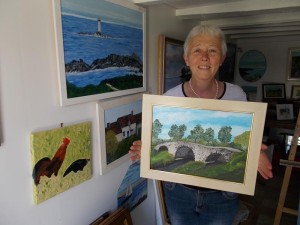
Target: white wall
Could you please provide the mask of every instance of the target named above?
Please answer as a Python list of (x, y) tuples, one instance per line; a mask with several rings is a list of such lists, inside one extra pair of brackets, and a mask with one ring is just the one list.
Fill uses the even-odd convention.
[[(235, 82), (241, 86), (243, 85), (248, 86), (257, 86), (258, 90), (257, 97), (257, 101), (262, 101), (262, 84), (265, 83), (275, 82), (278, 83), (285, 83), (286, 89), (286, 97), (290, 98), (292, 85), (299, 85), (300, 83), (299, 81), (287, 81), (287, 76), (288, 48), (295, 47), (300, 47), (300, 36), (295, 36), (293, 37), (278, 37), (258, 39), (251, 39), (239, 40), (237, 43), (237, 47), (242, 51), (237, 51), (236, 65), (235, 76)], [(240, 75), (239, 76), (238, 65), (239, 61), (242, 55), (249, 50), (258, 50), (264, 54), (266, 58), (266, 62), (267, 66), (265, 73), (261, 79), (255, 82), (248, 82), (242, 79)]]

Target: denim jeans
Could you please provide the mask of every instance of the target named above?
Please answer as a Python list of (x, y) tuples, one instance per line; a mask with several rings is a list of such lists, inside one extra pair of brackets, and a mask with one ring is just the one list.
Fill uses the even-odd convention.
[(164, 187), (165, 201), (168, 215), (170, 219), (171, 225), (231, 225), (238, 210), (239, 205), (239, 201), (238, 194), (234, 193), (214, 190), (198, 190), (185, 186), (185, 185), (167, 182), (164, 182)]

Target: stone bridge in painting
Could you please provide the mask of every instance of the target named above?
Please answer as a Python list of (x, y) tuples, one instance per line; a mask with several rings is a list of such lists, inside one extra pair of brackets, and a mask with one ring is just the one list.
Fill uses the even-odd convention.
[(185, 142), (164, 142), (166, 143), (157, 144), (159, 145), (155, 146), (154, 150), (158, 152), (167, 150), (169, 153), (173, 155), (175, 159), (186, 158), (192, 159), (196, 161), (200, 161), (204, 163), (223, 162), (228, 162), (231, 158), (234, 152), (241, 152), (240, 150), (232, 148), (225, 147), (221, 147), (207, 146), (195, 143)]

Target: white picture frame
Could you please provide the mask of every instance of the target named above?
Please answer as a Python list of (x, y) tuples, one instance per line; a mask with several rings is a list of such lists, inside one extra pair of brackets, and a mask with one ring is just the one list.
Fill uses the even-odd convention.
[(276, 110), (277, 120), (292, 120), (294, 119), (293, 104), (276, 104)]
[[(54, 13), (54, 26), (57, 62), (58, 80), (61, 106), (71, 105), (138, 93), (146, 90), (146, 14), (145, 9), (128, 1), (114, 0), (88, 0), (75, 3), (68, 0), (52, 0)], [(122, 48), (116, 46), (122, 45)]]
[[(142, 92), (137, 94), (110, 99), (98, 101), (96, 105), (98, 134), (97, 135), (100, 153), (100, 174), (102, 175), (116, 168), (129, 160), (129, 156), (128, 152), (131, 145), (134, 140), (141, 140), (141, 124), (142, 100)], [(130, 125), (122, 127), (125, 119)], [(109, 143), (114, 147), (109, 147), (110, 152), (109, 153), (107, 143)], [(117, 149), (120, 145), (124, 146), (121, 150)], [(131, 119), (131, 115), (136, 118)], [(135, 119), (135, 123), (131, 122)], [(131, 126), (128, 130), (127, 128)]]
[[(263, 134), (267, 103), (245, 102), (176, 97), (143, 94), (142, 137), (141, 168), (141, 176), (147, 178), (184, 184), (250, 195), (254, 195), (259, 157)], [(212, 124), (214, 129), (219, 126), (219, 133), (222, 128), (221, 122), (227, 127), (231, 126), (234, 134), (232, 138), (239, 138), (233, 142), (234, 148), (230, 144), (226, 147), (222, 144), (217, 145), (213, 144), (208, 144), (204, 149), (203, 144), (199, 145), (200, 142), (196, 144), (189, 140), (188, 136), (177, 135), (181, 140), (171, 140), (166, 137), (166, 134), (177, 134), (176, 127), (182, 130), (181, 121), (186, 125), (186, 129), (191, 131), (195, 124), (194, 121), (201, 123), (206, 121), (209, 129)], [(175, 166), (176, 172), (168, 167), (178, 158), (193, 158), (191, 168), (199, 167), (201, 172), (201, 168), (211, 161), (223, 161), (221, 170), (219, 169), (217, 176), (192, 175), (187, 172), (188, 167), (185, 163), (183, 167)], [(228, 162), (234, 158), (238, 162), (235, 166), (238, 177), (233, 175), (225, 170)], [(172, 156), (169, 163), (165, 161), (161, 162), (156, 158), (160, 151), (168, 151), (167, 157)], [(216, 143), (214, 134), (211, 143)], [(161, 129), (164, 125), (167, 129)], [(215, 157), (217, 160), (210, 160)]]

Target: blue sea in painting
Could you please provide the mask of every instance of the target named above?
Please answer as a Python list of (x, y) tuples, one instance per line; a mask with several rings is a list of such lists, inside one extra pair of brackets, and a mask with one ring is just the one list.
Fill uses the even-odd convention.
[[(98, 23), (96, 17), (94, 20), (86, 18), (69, 15), (62, 15), (63, 38), (64, 50), (64, 56), (65, 64), (69, 63), (73, 60), (81, 60), (90, 65), (94, 60), (105, 58), (111, 54), (114, 54), (122, 56), (130, 56), (134, 55), (138, 56), (141, 61), (143, 61), (143, 33), (142, 29), (136, 28), (129, 26), (112, 23), (108, 21), (101, 21), (101, 36), (97, 35), (93, 35), (98, 31)], [(94, 85), (98, 85), (101, 81), (105, 79), (127, 75), (127, 74), (142, 75), (142, 74), (137, 68), (129, 67), (111, 67), (103, 69), (93, 70), (83, 72), (70, 72), (66, 73), (66, 77), (67, 81), (79, 87), (83, 87), (91, 84)]]
[(140, 177), (140, 161), (136, 161), (129, 167), (119, 188), (118, 193), (118, 207), (123, 206), (124, 206), (130, 209), (130, 211), (132, 210), (147, 198), (147, 179), (143, 178)]

